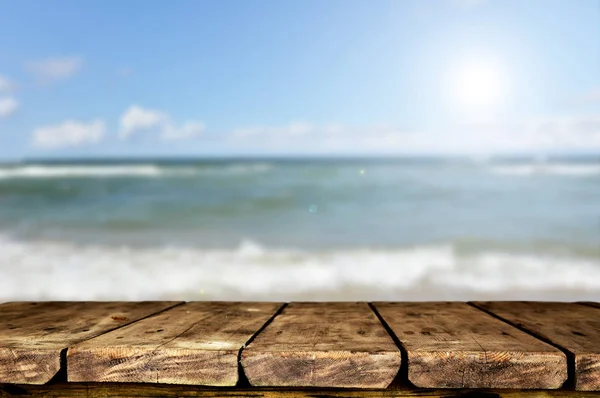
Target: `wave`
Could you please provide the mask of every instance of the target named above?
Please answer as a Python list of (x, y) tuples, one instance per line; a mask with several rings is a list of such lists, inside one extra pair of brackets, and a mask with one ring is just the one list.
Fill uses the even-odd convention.
[(510, 165), (500, 166), (495, 166), (490, 168), (491, 172), (497, 174), (522, 176), (539, 175), (551, 175), (574, 176), (585, 176), (600, 175), (600, 164), (556, 164), (534, 163), (527, 164)]
[(400, 248), (387, 250), (360, 249), (321, 251), (306, 251), (294, 249), (269, 249), (251, 241), (242, 242), (236, 249), (223, 250), (168, 246), (153, 248), (116, 247), (97, 245), (84, 245), (47, 241), (18, 241), (0, 237), (0, 300), (144, 300), (148, 299), (221, 300), (464, 300), (477, 299), (600, 300), (600, 263), (598, 259), (548, 257), (530, 254), (491, 252), (461, 254), (450, 245), (438, 245)]
[(74, 177), (101, 177), (124, 176), (136, 176), (153, 177), (160, 176), (163, 172), (160, 167), (154, 165), (116, 166), (98, 166), (94, 165), (76, 166), (32, 166), (7, 167), (0, 170), (0, 178), (4, 179), (33, 178), (51, 178)]
[(200, 167), (196, 168), (196, 173), (203, 175), (239, 175), (260, 173), (264, 173), (269, 171), (272, 169), (272, 165), (267, 163), (251, 163), (247, 164), (241, 163), (239, 164), (233, 164), (221, 166), (208, 166)]
[(119, 177), (144, 177), (149, 178), (167, 176), (221, 175), (235, 175), (267, 172), (272, 166), (268, 164), (235, 164), (220, 166), (162, 166), (150, 164), (142, 165), (137, 165), (33, 165), (4, 167), (0, 168), (0, 179), (21, 179), (70, 178)]

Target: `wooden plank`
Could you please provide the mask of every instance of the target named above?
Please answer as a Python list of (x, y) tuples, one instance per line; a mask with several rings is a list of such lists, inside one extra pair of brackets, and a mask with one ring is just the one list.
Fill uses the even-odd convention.
[(399, 371), (401, 359), (401, 353), (375, 315), (366, 303), (292, 303), (261, 333), (257, 337), (242, 353), (242, 365), (250, 383), (254, 386), (373, 388), (384, 388), (390, 384)]
[(247, 342), (276, 312), (283, 305), (278, 303), (191, 302), (70, 348), (67, 354), (68, 380), (78, 382), (131, 382), (225, 386), (235, 385), (238, 380), (238, 352)]
[(574, 375), (575, 389), (583, 391), (600, 390), (600, 309), (573, 303), (527, 302), (479, 302), (474, 304), (504, 319), (549, 341), (574, 355)]
[(580, 304), (581, 304), (598, 308), (600, 308), (600, 302), (580, 302)]
[(72, 344), (77, 343), (176, 305), (178, 302), (13, 302), (0, 305), (0, 383), (21, 383), (40, 384), (48, 382), (60, 370), (60, 356), (62, 351)]
[(565, 355), (559, 350), (491, 316), (464, 303), (443, 302), (445, 303), (373, 303), (376, 309), (395, 334), (406, 350), (408, 362), (408, 378), (415, 386), (427, 388), (507, 388), (530, 389), (557, 389), (567, 380), (567, 365)]
[(419, 389), (406, 386), (382, 390), (348, 389), (299, 389), (206, 387), (183, 385), (142, 384), (124, 383), (59, 383), (38, 386), (30, 385), (0, 385), (0, 398), (42, 397), (47, 398), (106, 398), (110, 397), (159, 398), (193, 397), (214, 398), (239, 398), (244, 397), (263, 398), (404, 398), (426, 397), (431, 398), (600, 398), (600, 392), (580, 392), (569, 390), (516, 390), (498, 389), (494, 390), (486, 389)]

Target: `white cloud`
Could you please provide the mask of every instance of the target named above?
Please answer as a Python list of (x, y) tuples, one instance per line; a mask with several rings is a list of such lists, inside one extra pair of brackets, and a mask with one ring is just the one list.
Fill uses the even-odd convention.
[(84, 62), (82, 57), (74, 56), (67, 57), (53, 57), (31, 62), (27, 64), (27, 69), (35, 75), (40, 82), (46, 84), (69, 78), (78, 72), (83, 66)]
[(484, 124), (456, 126), (449, 126), (443, 130), (427, 132), (407, 130), (388, 125), (377, 125), (358, 127), (353, 127), (338, 125), (317, 125), (292, 123), (281, 126), (258, 126), (236, 129), (228, 134), (228, 141), (231, 146), (241, 151), (262, 151), (274, 153), (328, 153), (403, 154), (483, 154), (522, 152), (563, 152), (589, 150), (600, 151), (600, 113), (591, 115), (578, 115), (543, 117), (510, 123)]
[(181, 126), (173, 122), (169, 114), (158, 110), (144, 108), (138, 105), (131, 105), (123, 114), (120, 119), (121, 130), (119, 135), (121, 139), (127, 139), (134, 134), (141, 133), (150, 133), (157, 134), (159, 138), (166, 141), (171, 140), (183, 140), (198, 137), (205, 129), (205, 125), (197, 121), (186, 121)]
[(234, 130), (233, 133), (234, 138), (245, 139), (259, 138), (262, 139), (277, 139), (293, 137), (301, 137), (316, 132), (317, 127), (305, 122), (292, 122), (283, 126), (255, 126), (239, 128)]
[(160, 137), (164, 140), (181, 140), (188, 139), (196, 137), (200, 135), (204, 132), (205, 128), (204, 124), (200, 122), (194, 122), (193, 121), (184, 123), (180, 128), (170, 124), (167, 124), (162, 132)]
[(275, 152), (314, 153), (361, 153), (412, 152), (420, 150), (428, 136), (384, 125), (357, 127), (352, 127), (335, 124), (317, 125), (305, 122), (292, 122), (286, 125), (278, 126), (258, 126), (239, 128), (232, 131), (229, 136), (230, 143), (241, 148), (250, 148)]
[(11, 91), (14, 85), (13, 84), (9, 79), (4, 76), (0, 75), (0, 93), (5, 92)]
[(10, 116), (15, 113), (18, 109), (19, 107), (19, 103), (14, 98), (10, 97), (0, 97), (0, 118), (5, 118)]
[(168, 122), (169, 118), (167, 114), (157, 110), (145, 109), (138, 105), (134, 105), (127, 109), (120, 119), (121, 129), (121, 138), (124, 139), (137, 132), (159, 128)]
[(105, 134), (105, 125), (103, 121), (99, 120), (94, 120), (88, 123), (80, 122), (71, 120), (67, 120), (58, 125), (46, 126), (40, 127), (34, 130), (33, 135), (33, 145), (37, 147), (48, 149), (54, 149), (93, 144), (100, 142)]
[(581, 115), (543, 116), (510, 123), (466, 126), (449, 130), (444, 136), (440, 136), (441, 142), (445, 143), (446, 148), (457, 153), (529, 153), (549, 153), (589, 151), (600, 151), (600, 114), (579, 114)]
[(534, 145), (538, 147), (553, 149), (569, 148), (576, 149), (600, 149), (600, 114), (589, 114), (587, 115), (580, 115), (558, 116), (539, 118), (531, 120), (525, 125), (525, 136), (530, 138)]

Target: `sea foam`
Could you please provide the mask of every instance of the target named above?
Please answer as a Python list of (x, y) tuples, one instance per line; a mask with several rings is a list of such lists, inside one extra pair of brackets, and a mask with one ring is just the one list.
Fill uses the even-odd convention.
[(489, 252), (465, 255), (457, 252), (452, 245), (419, 246), (384, 250), (363, 248), (343, 250), (308, 251), (293, 249), (272, 249), (248, 240), (231, 250), (210, 250), (191, 247), (166, 246), (153, 248), (135, 248), (128, 246), (79, 245), (48, 241), (18, 241), (3, 237), (0, 242), (0, 300), (143, 300), (148, 299), (209, 300), (460, 300), (479, 299), (600, 300), (600, 264), (597, 259), (540, 256), (532, 254)]
[(105, 166), (86, 165), (70, 166), (37, 166), (32, 165), (26, 166), (11, 167), (0, 169), (0, 179), (35, 178), (53, 178), (76, 177), (103, 177), (126, 176), (135, 176), (154, 177), (159, 176), (163, 173), (160, 167), (152, 165), (133, 165)]
[(35, 165), (0, 167), (0, 179), (9, 179), (80, 178), (109, 177), (144, 177), (151, 178), (155, 177), (209, 175), (217, 175), (221, 176), (257, 173), (263, 173), (271, 169), (271, 165), (263, 163), (255, 164), (235, 164), (220, 166), (162, 166), (150, 164), (120, 165)]
[(520, 176), (541, 175), (579, 176), (587, 176), (600, 175), (600, 164), (564, 164), (530, 163), (525, 164), (520, 164), (496, 166), (491, 167), (490, 171), (495, 174)]

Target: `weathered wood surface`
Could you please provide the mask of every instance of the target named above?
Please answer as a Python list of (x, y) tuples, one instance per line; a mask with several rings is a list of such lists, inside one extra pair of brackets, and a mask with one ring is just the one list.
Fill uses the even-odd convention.
[(437, 303), (373, 303), (375, 307), (406, 350), (408, 361), (408, 379), (416, 386), (426, 388), (504, 388), (527, 389), (557, 389), (567, 380), (567, 363), (565, 355), (559, 350), (465, 303), (439, 302)]
[(84, 342), (69, 349), (67, 355), (67, 373), (69, 381), (106, 382), (131, 382), (208, 385), (215, 386), (234, 386), (238, 380), (238, 352), (251, 338), (277, 311), (283, 305), (278, 303), (200, 302), (190, 302), (115, 331)]
[(0, 383), (21, 383), (40, 384), (48, 382), (59, 371), (61, 364), (61, 352), (70, 345), (104, 333), (178, 304), (177, 302), (16, 302), (0, 304)]
[(528, 302), (478, 302), (474, 304), (504, 319), (549, 341), (574, 355), (574, 375), (575, 389), (583, 391), (600, 390), (600, 309), (584, 305), (572, 303)]
[(600, 308), (600, 302), (581, 302), (581, 304), (590, 306), (598, 308)]
[(390, 384), (399, 371), (401, 359), (400, 351), (368, 305), (364, 303), (292, 303), (261, 333), (255, 339), (242, 353), (242, 365), (251, 385), (258, 386), (373, 388), (385, 388)]
[(185, 386), (149, 384), (113, 383), (66, 383), (37, 386), (27, 385), (0, 385), (0, 398), (22, 398), (23, 396), (53, 398), (79, 398), (83, 397), (92, 398), (127, 397), (138, 398), (172, 398), (176, 397), (231, 398), (251, 397), (256, 398), (367, 398), (413, 398), (418, 397), (439, 398), (600, 398), (600, 392), (582, 392), (563, 390), (519, 390), (425, 389), (420, 389), (405, 387), (382, 390), (347, 389), (343, 390), (323, 389), (239, 388), (213, 388), (193, 386)]

